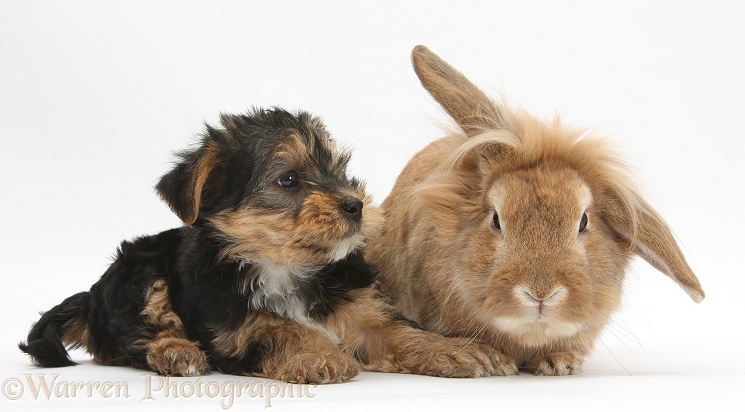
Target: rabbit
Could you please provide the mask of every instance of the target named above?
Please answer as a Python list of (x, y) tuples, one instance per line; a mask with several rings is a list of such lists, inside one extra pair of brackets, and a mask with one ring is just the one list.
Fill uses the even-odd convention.
[(448, 336), (466, 337), (492, 346), (507, 364), (505, 369), (544, 375), (567, 375), (581, 373), (582, 363), (620, 303), (625, 272), (633, 255), (638, 255), (678, 284), (697, 304), (705, 298), (704, 290), (684, 258), (667, 224), (640, 194), (626, 165), (604, 140), (587, 136), (584, 131), (563, 126), (559, 119), (544, 123), (522, 110), (491, 99), (463, 75), (424, 46), (416, 46), (412, 53), (413, 67), (422, 85), (463, 130), (432, 142), (410, 160), (382, 205), (385, 226), (369, 243), (365, 255), (378, 269), (383, 291), (404, 315), (426, 329)]

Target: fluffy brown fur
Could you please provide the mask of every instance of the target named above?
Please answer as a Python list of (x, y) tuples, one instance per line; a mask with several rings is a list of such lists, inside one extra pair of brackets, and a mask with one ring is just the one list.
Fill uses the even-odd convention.
[(217, 370), (227, 373), (263, 376), (298, 383), (330, 383), (346, 381), (357, 374), (360, 366), (371, 371), (414, 373), (452, 377), (467, 377), (514, 373), (514, 366), (504, 362), (493, 348), (464, 338), (449, 338), (417, 328), (376, 295), (375, 268), (363, 259), (361, 248), (379, 225), (380, 216), (360, 182), (347, 176), (348, 152), (338, 149), (319, 119), (302, 112), (296, 114), (276, 109), (256, 109), (244, 115), (222, 115), (220, 128), (208, 127), (199, 145), (182, 153), (174, 167), (156, 185), (159, 193), (186, 226), (123, 242), (113, 263), (90, 291), (75, 294), (42, 315), (20, 347), (41, 367), (73, 366), (65, 347), (84, 347), (99, 364), (144, 368), (166, 375), (194, 376)]
[(450, 336), (468, 337), (491, 345), (507, 359), (536, 374), (559, 375), (578, 373), (584, 358), (620, 303), (624, 272), (633, 253), (640, 256), (680, 285), (698, 303), (705, 297), (699, 283), (683, 257), (667, 225), (635, 189), (626, 166), (603, 140), (587, 137), (584, 131), (564, 127), (559, 120), (544, 123), (524, 112), (493, 101), (457, 71), (422, 45), (415, 47), (412, 58), (415, 70), (422, 84), (464, 130), (431, 143), (408, 163), (382, 207), (385, 219), (384, 230), (370, 242), (365, 257), (380, 267), (383, 286), (401, 312), (426, 328)]

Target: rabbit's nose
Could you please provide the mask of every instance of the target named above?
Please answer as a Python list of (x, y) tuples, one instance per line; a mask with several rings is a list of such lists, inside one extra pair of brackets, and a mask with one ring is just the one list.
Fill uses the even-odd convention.
[(557, 304), (564, 299), (568, 292), (565, 287), (559, 287), (552, 289), (547, 292), (533, 290), (522, 286), (515, 287), (514, 293), (518, 300), (529, 306), (552, 306)]

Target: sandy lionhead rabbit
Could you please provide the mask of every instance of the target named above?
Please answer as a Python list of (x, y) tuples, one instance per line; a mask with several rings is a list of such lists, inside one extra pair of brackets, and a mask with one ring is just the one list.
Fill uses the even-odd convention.
[(635, 253), (680, 285), (698, 303), (705, 298), (697, 278), (688, 266), (667, 225), (634, 188), (626, 168), (603, 141), (585, 137), (583, 131), (564, 127), (557, 121), (545, 123), (529, 115), (491, 100), (465, 77), (422, 45), (413, 49), (413, 66), (422, 84), (464, 131), (432, 142), (408, 163), (382, 207), (387, 221), (381, 235), (371, 240), (366, 255), (378, 267), (386, 291), (404, 315), (418, 322), (422, 327), (450, 336), (468, 337), (494, 346), (511, 365), (541, 375), (562, 375), (578, 373), (584, 359), (620, 302), (625, 270)]

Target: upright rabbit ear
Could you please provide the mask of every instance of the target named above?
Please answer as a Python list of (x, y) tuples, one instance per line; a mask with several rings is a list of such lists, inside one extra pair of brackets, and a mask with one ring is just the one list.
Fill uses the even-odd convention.
[(606, 220), (615, 231), (631, 245), (633, 252), (643, 258), (654, 267), (675, 281), (678, 285), (684, 289), (695, 302), (699, 303), (706, 297), (698, 279), (688, 265), (669, 228), (660, 215), (643, 199), (637, 195), (633, 195), (633, 198), (623, 202), (621, 197), (612, 195), (611, 207), (605, 210)]
[(206, 138), (200, 147), (196, 149), (180, 153), (181, 159), (170, 172), (161, 177), (156, 187), (157, 192), (173, 211), (185, 224), (190, 226), (197, 220), (203, 195), (209, 180), (216, 181), (217, 179), (210, 179), (211, 175), (215, 173), (222, 161), (222, 157), (217, 143)]
[(504, 129), (508, 126), (501, 109), (485, 94), (472, 83), (462, 74), (424, 46), (418, 45), (412, 50), (412, 63), (414, 70), (423, 86), (432, 96), (448, 113), (466, 133), (470, 137), (491, 129)]

